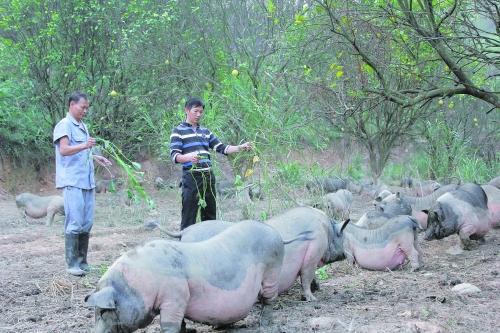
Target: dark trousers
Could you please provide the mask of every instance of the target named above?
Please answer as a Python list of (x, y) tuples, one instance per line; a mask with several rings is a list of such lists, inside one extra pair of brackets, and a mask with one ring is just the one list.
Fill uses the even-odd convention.
[(201, 219), (203, 221), (216, 219), (216, 197), (215, 178), (212, 171), (184, 171), (182, 178), (182, 210), (181, 231), (191, 225), (195, 224), (198, 210), (200, 207)]

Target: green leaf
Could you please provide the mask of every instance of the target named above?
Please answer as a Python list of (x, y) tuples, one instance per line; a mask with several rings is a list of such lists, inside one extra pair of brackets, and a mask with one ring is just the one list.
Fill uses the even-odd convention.
[(276, 12), (276, 7), (275, 3), (271, 0), (268, 0), (266, 4), (266, 9), (270, 16), (274, 15)]
[(374, 69), (368, 64), (367, 63), (363, 63), (361, 67), (361, 70), (366, 73), (371, 74), (375, 73), (374, 72)]
[(207, 205), (206, 201), (204, 200), (205, 199), (200, 197), (198, 202), (198, 206), (202, 208), (205, 208)]
[(306, 19), (307, 18), (303, 15), (301, 14), (296, 14), (295, 17), (295, 23), (296, 25), (300, 25), (304, 23)]

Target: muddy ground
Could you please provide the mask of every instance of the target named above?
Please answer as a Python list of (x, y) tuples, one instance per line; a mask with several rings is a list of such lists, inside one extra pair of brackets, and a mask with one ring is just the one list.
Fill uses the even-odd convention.
[[(375, 272), (361, 269), (344, 262), (334, 263), (318, 276), (321, 280), (321, 290), (315, 294), (318, 299), (315, 303), (301, 301), (299, 282), (278, 300), (274, 313), (281, 332), (500, 332), (500, 288), (500, 263), (499, 259), (500, 229), (495, 229), (486, 236), (486, 243), (471, 251), (457, 253), (458, 238), (453, 236), (441, 241), (420, 241), (425, 263), (419, 272), (412, 272), (407, 268), (399, 271)], [(126, 206), (118, 193), (98, 194), (95, 222), (90, 241), (89, 259), (94, 271), (82, 278), (68, 276), (64, 270), (62, 222), (61, 217), (50, 227), (44, 226), (44, 220), (21, 220), (12, 196), (4, 195), (0, 202), (0, 332), (93, 332), (94, 312), (84, 307), (83, 298), (90, 292), (110, 264), (124, 252), (145, 241), (162, 237), (159, 230), (146, 230), (143, 222), (154, 221), (171, 230), (178, 230), (180, 214), (180, 194), (176, 188), (159, 191), (151, 190), (158, 207), (152, 214), (143, 206)], [(237, 220), (250, 214), (256, 217), (276, 214), (285, 207), (278, 202), (263, 201), (250, 205), (244, 196), (228, 199), (219, 205), (220, 216), (228, 220)], [(224, 332), (254, 332), (258, 329), (259, 308), (257, 304), (249, 316)], [(470, 283), (481, 289), (479, 293), (466, 296), (458, 295), (451, 291), (452, 286), (462, 282)], [(370, 198), (356, 196), (352, 218), (358, 218), (369, 206)], [(188, 326), (197, 328), (199, 332), (213, 332), (212, 327), (188, 322)], [(160, 332), (157, 318), (152, 324), (139, 332)]]

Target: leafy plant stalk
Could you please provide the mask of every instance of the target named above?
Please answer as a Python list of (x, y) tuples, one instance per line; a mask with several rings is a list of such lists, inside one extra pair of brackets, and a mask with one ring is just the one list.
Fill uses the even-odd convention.
[(140, 172), (141, 166), (139, 163), (132, 161), (123, 154), (122, 150), (110, 141), (100, 138), (96, 138), (97, 143), (101, 144), (103, 150), (116, 161), (117, 165), (125, 172), (127, 179), (127, 196), (136, 202), (138, 198), (145, 201), (152, 210), (155, 206), (155, 203), (140, 183), (138, 176), (143, 176), (144, 172)]

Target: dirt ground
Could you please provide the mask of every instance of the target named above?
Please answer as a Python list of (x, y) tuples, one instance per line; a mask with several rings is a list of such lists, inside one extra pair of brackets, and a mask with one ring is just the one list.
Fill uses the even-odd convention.
[[(426, 242), (419, 238), (425, 262), (421, 270), (412, 273), (408, 268), (397, 271), (377, 272), (364, 270), (344, 262), (333, 263), (319, 276), (321, 289), (316, 292), (317, 302), (303, 302), (298, 281), (286, 294), (280, 296), (273, 308), (278, 332), (500, 332), (500, 326), (500, 263), (499, 259), (500, 229), (495, 229), (486, 235), (486, 243), (466, 252), (457, 251), (458, 238), (453, 236), (440, 241)], [(163, 237), (159, 230), (146, 230), (144, 222), (154, 221), (171, 230), (178, 230), (180, 213), (180, 195), (177, 189), (150, 191), (157, 204), (157, 210), (151, 213), (143, 206), (126, 206), (118, 193), (97, 194), (96, 218), (90, 241), (89, 261), (94, 270), (82, 279), (65, 274), (62, 216), (50, 227), (44, 226), (44, 220), (25, 220), (20, 217), (12, 196), (4, 195), (0, 203), (0, 332), (93, 332), (94, 313), (84, 306), (83, 299), (91, 291), (110, 264), (124, 252), (145, 241)], [(240, 220), (245, 214), (265, 216), (260, 211), (266, 211), (268, 216), (278, 213), (284, 207), (264, 201), (249, 205), (246, 198), (229, 198), (219, 205), (219, 217), (228, 220)], [(257, 332), (260, 306), (256, 305), (248, 317), (223, 332)], [(469, 296), (458, 295), (450, 289), (456, 284), (466, 282), (476, 286), (482, 291)], [(371, 199), (356, 196), (352, 216), (355, 220), (369, 207)], [(161, 332), (157, 317), (152, 324), (139, 332)], [(196, 328), (200, 332), (213, 332), (212, 327), (188, 322), (188, 326)]]

